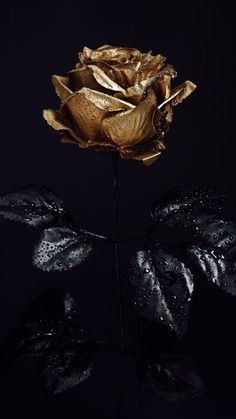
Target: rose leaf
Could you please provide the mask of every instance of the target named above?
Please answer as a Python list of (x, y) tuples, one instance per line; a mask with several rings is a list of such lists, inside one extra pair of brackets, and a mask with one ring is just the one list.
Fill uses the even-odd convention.
[(37, 227), (51, 222), (55, 219), (66, 214), (62, 200), (55, 195), (52, 191), (43, 186), (35, 184), (37, 185), (31, 185), (27, 187), (21, 188), (16, 191), (0, 196), (0, 217), (17, 222), (23, 223), (33, 227)]
[(39, 242), (35, 247), (33, 255), (33, 262), (34, 266), (44, 271), (62, 271), (68, 270), (80, 264), (83, 260), (87, 258), (91, 251), (92, 247), (85, 233), (77, 232), (66, 227), (52, 227), (44, 230), (41, 235)]
[(181, 186), (177, 186), (173, 188), (154, 203), (151, 209), (151, 215), (156, 222), (160, 222), (172, 227), (180, 226), (189, 227), (194, 227), (211, 218), (224, 207), (226, 202), (224, 196), (216, 193), (215, 191), (209, 188), (197, 186), (193, 187), (183, 185)]
[(182, 401), (201, 395), (205, 389), (204, 385), (200, 377), (196, 371), (190, 359), (184, 356), (178, 355), (164, 355), (156, 357), (154, 356), (146, 356), (144, 354), (138, 363), (137, 373), (140, 380), (149, 393), (162, 399), (172, 402)]
[(236, 295), (236, 224), (230, 221), (216, 220), (212, 220), (212, 221), (202, 226), (198, 230), (196, 236), (198, 241), (189, 248), (188, 252), (196, 270), (196, 274), (201, 274), (203, 278), (219, 287), (225, 291), (232, 295)]
[(88, 378), (91, 372), (93, 360), (101, 348), (101, 343), (92, 340), (88, 333), (78, 325), (78, 306), (75, 300), (67, 291), (59, 290), (48, 290), (35, 299), (24, 312), (21, 318), (21, 326), (11, 332), (0, 346), (0, 372), (1, 376), (7, 373), (14, 363), (22, 357), (33, 356), (39, 358), (43, 377), (46, 390), (54, 394), (70, 388)]
[(192, 274), (185, 264), (161, 248), (157, 243), (151, 248), (147, 250), (139, 250), (133, 258), (131, 265), (130, 280), (133, 290), (133, 301), (138, 313), (145, 319), (158, 322), (164, 325), (171, 331), (180, 335), (184, 334), (187, 328), (187, 322), (189, 311), (189, 307), (194, 286)]
[(41, 370), (44, 382), (44, 385), (47, 391), (54, 394), (62, 392), (71, 388), (81, 383), (88, 378), (91, 374), (94, 359), (100, 351), (101, 345), (96, 342), (86, 342), (73, 340), (75, 341), (60, 342), (48, 351), (45, 355), (42, 360)]

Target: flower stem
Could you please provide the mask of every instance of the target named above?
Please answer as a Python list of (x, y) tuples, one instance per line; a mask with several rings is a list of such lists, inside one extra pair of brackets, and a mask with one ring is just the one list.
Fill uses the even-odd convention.
[(124, 318), (123, 314), (122, 293), (121, 281), (120, 266), (120, 242), (119, 219), (119, 197), (118, 164), (118, 159), (119, 157), (118, 152), (113, 152), (113, 186), (115, 227), (114, 243), (115, 257), (116, 280), (118, 295), (119, 310), (120, 328), (120, 349), (122, 356), (122, 362), (121, 379), (119, 395), (118, 403), (115, 412), (115, 418), (117, 419), (121, 417), (122, 400), (123, 398), (125, 383), (125, 355), (126, 351), (125, 344), (125, 337)]
[(118, 153), (114, 151), (113, 156), (113, 182), (114, 204), (115, 228), (114, 246), (115, 254), (115, 259), (116, 279), (118, 295), (119, 310), (120, 326), (120, 342), (121, 352), (124, 352), (125, 348), (124, 320), (123, 312), (122, 299), (121, 279), (120, 270), (120, 244), (119, 221), (119, 196), (118, 173)]

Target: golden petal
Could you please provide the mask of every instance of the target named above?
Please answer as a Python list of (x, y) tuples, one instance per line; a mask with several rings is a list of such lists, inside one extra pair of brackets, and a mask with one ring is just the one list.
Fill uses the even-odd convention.
[(71, 127), (68, 126), (62, 118), (59, 111), (57, 111), (50, 109), (46, 109), (44, 110), (43, 111), (43, 116), (46, 121), (47, 121), (48, 125), (52, 126), (53, 129), (57, 131), (64, 131), (68, 133), (73, 137), (75, 136), (75, 134), (71, 128)]
[(126, 89), (134, 84), (135, 76), (137, 72), (140, 68), (141, 67), (141, 63), (139, 62), (122, 64), (114, 65), (108, 64), (104, 62), (95, 62), (97, 66), (103, 70), (109, 78), (116, 82), (116, 83), (124, 89)]
[(154, 76), (157, 76), (158, 71), (154, 68), (150, 67), (144, 67), (146, 68), (141, 68), (140, 71), (137, 72), (135, 76), (135, 83), (138, 83), (143, 81), (144, 80)]
[(150, 51), (149, 51), (146, 53), (142, 53), (141, 57), (140, 59), (142, 64), (144, 65), (149, 62), (153, 57), (151, 49)]
[(154, 55), (149, 54), (146, 58), (143, 63), (143, 68), (147, 67), (151, 67), (157, 69), (159, 69), (163, 67), (166, 59), (167, 58), (159, 54), (156, 56), (152, 56)]
[(110, 48), (112, 48), (112, 46), (107, 44), (105, 44), (97, 48), (97, 50), (100, 50), (98, 51)]
[(135, 76), (141, 65), (140, 61), (135, 63), (130, 63), (118, 66), (115, 69), (117, 80), (118, 80), (120, 85), (125, 89), (130, 87), (134, 84), (135, 80)]
[(110, 90), (117, 91), (123, 91), (123, 88), (120, 86), (107, 75), (102, 69), (95, 65), (88, 65), (88, 67), (92, 70), (93, 74), (94, 77), (97, 82), (98, 83), (105, 88)]
[(78, 67), (68, 73), (69, 79), (72, 87), (74, 91), (80, 90), (81, 88), (86, 87), (90, 88), (95, 90), (102, 91), (104, 90), (100, 84), (95, 80), (92, 69), (88, 68), (84, 64), (83, 67)]
[(158, 77), (163, 78), (163, 76), (167, 75), (168, 76), (172, 78), (175, 78), (177, 76), (177, 72), (172, 65), (168, 64), (165, 65), (165, 66), (160, 69), (158, 73)]
[(153, 117), (156, 107), (156, 96), (153, 90), (149, 89), (147, 97), (137, 106), (132, 110), (122, 112), (114, 116), (106, 117), (102, 122), (102, 132), (109, 140), (121, 147), (128, 147), (139, 143), (153, 137), (156, 133), (152, 123)]
[(61, 140), (62, 143), (70, 144), (74, 144), (78, 145), (78, 141), (76, 141), (76, 140), (69, 136), (64, 135)]
[(149, 86), (154, 82), (156, 77), (154, 76), (135, 84), (135, 85), (123, 91), (116, 94), (115, 95), (116, 97), (123, 98), (130, 101), (132, 103), (136, 104), (136, 105), (140, 103), (143, 98), (146, 91)]
[[(141, 57), (141, 52), (138, 50), (134, 48), (122, 47), (114, 47), (106, 46), (108, 47), (103, 46), (102, 49), (90, 50), (85, 53), (83, 52), (82, 58), (83, 62), (88, 61), (104, 61), (108, 63), (111, 62), (116, 63), (123, 64), (127, 62), (132, 61), (133, 58)], [(81, 55), (80, 58), (81, 60)]]
[(75, 132), (71, 123), (67, 118), (62, 115), (61, 110), (60, 111), (50, 110), (52, 109), (47, 109), (43, 111), (43, 116), (44, 118), (51, 127), (55, 130), (61, 132), (63, 135), (61, 142), (68, 142), (80, 144), (84, 144), (84, 140)]
[(167, 105), (165, 108), (166, 116), (166, 121), (169, 123), (171, 123), (173, 118), (173, 109), (171, 105)]
[(84, 88), (79, 91), (84, 94), (88, 100), (99, 108), (108, 112), (112, 112), (123, 111), (129, 110), (135, 108), (135, 106), (127, 102), (115, 97), (108, 95), (104, 93), (98, 92), (88, 88)]
[(83, 92), (79, 91), (72, 95), (64, 105), (68, 110), (73, 120), (75, 125), (83, 138), (93, 141), (100, 138), (100, 126), (102, 120), (108, 113), (95, 105), (87, 98)]
[(56, 93), (62, 102), (66, 101), (66, 100), (73, 92), (69, 87), (69, 79), (70, 78), (57, 75), (53, 75), (52, 78), (52, 82), (54, 86)]
[(153, 85), (153, 87), (156, 93), (158, 98), (158, 102), (160, 103), (169, 98), (171, 93), (171, 80), (172, 80), (171, 76), (167, 75), (163, 75), (162, 77), (158, 77), (155, 81)]
[(164, 64), (165, 58), (164, 56), (158, 55), (156, 57), (152, 57), (152, 59), (143, 65), (142, 65), (141, 69), (137, 72), (135, 82), (139, 82), (148, 78), (156, 76), (160, 77), (164, 77), (167, 74), (172, 76), (173, 78), (176, 73), (172, 66)]
[(119, 150), (120, 154), (123, 159), (131, 159), (135, 160), (140, 161), (146, 165), (148, 166), (158, 159), (162, 152), (166, 148), (163, 142), (163, 137), (161, 134), (161, 136), (151, 140), (151, 141), (146, 142), (144, 145), (146, 149), (140, 149), (139, 145), (138, 148), (136, 146), (132, 147), (123, 148)]
[(69, 113), (82, 137), (87, 139), (90, 141), (97, 141), (101, 140), (101, 123), (104, 117), (105, 117), (111, 112), (131, 109), (132, 105), (108, 95), (87, 88), (84, 88), (70, 96), (64, 106), (68, 109)]
[(185, 81), (185, 82), (173, 89), (169, 98), (163, 102), (158, 106), (158, 109), (160, 109), (164, 107), (168, 104), (170, 104), (173, 106), (175, 106), (180, 103), (187, 97), (195, 90), (197, 86), (193, 83), (190, 81)]
[(84, 47), (82, 52), (79, 53), (79, 58), (81, 62), (82, 63), (87, 62), (90, 58), (90, 57), (92, 50), (90, 48), (86, 47)]
[(154, 151), (148, 151), (144, 153), (137, 154), (137, 155), (133, 157), (134, 160), (141, 161), (144, 165), (149, 166), (153, 164), (160, 156), (161, 155), (161, 151), (160, 150), (156, 150)]
[(172, 105), (175, 106), (180, 103), (186, 98), (195, 90), (197, 86), (192, 82), (187, 80), (182, 84), (178, 86), (172, 90), (171, 95), (175, 95), (175, 97), (173, 101), (172, 100)]

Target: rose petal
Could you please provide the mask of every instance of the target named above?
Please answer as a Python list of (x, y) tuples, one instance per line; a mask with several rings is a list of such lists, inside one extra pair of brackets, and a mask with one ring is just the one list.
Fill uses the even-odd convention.
[(65, 136), (62, 137), (61, 142), (63, 143), (70, 144), (74, 144), (80, 147), (81, 148), (94, 148), (99, 151), (106, 152), (106, 151), (109, 152), (113, 151), (115, 146), (109, 143), (106, 143), (102, 141), (90, 141), (92, 140), (86, 141), (79, 139), (77, 141), (75, 140), (71, 137), (65, 135)]
[(68, 110), (80, 132), (83, 138), (87, 138), (90, 141), (98, 141), (101, 137), (101, 123), (104, 117), (105, 117), (111, 112), (131, 109), (132, 105), (108, 95), (87, 88), (83, 88), (71, 96), (64, 105)]
[(154, 76), (157, 76), (158, 72), (158, 70), (154, 68), (150, 67), (146, 67), (148, 68), (142, 69), (136, 73), (135, 78), (135, 83), (138, 83), (144, 81), (144, 80)]
[(111, 141), (121, 147), (126, 147), (137, 144), (153, 137), (156, 133), (152, 123), (153, 117), (156, 107), (156, 96), (153, 90), (149, 89), (146, 99), (133, 109), (125, 112), (122, 112), (114, 116), (106, 117), (102, 122), (102, 131), (105, 136)]
[(77, 134), (73, 129), (72, 125), (71, 125), (70, 121), (63, 117), (60, 111), (56, 111), (49, 109), (47, 109), (43, 111), (43, 116), (44, 118), (51, 127), (55, 130), (60, 132), (65, 133), (65, 134), (61, 140), (63, 142), (67, 142), (84, 143), (84, 142)]
[(102, 62), (95, 62), (97, 67), (101, 68), (106, 74), (106, 75), (124, 89), (126, 89), (134, 84), (135, 75), (140, 68), (141, 66), (141, 62), (128, 63), (124, 64), (113, 65)]
[(83, 93), (84, 93), (88, 100), (90, 100), (90, 101), (101, 109), (111, 112), (124, 111), (129, 110), (135, 108), (135, 106), (127, 102), (117, 98), (104, 93), (98, 92), (91, 89), (85, 88), (84, 88), (79, 91)]
[(46, 121), (47, 121), (48, 125), (52, 126), (53, 129), (57, 131), (64, 131), (68, 132), (71, 136), (74, 136), (75, 135), (71, 128), (71, 127), (68, 126), (62, 118), (59, 111), (55, 111), (50, 109), (46, 109), (44, 110), (43, 111), (43, 116)]
[(69, 87), (69, 81), (68, 77), (65, 77), (57, 75), (53, 75), (52, 78), (52, 82), (54, 86), (56, 93), (62, 102), (66, 101), (66, 100), (73, 92)]
[(86, 62), (90, 59), (90, 55), (92, 51), (90, 48), (86, 47), (84, 47), (82, 52), (79, 53), (79, 59), (81, 63), (85, 63)]
[(168, 67), (167, 71), (173, 71), (173, 68), (170, 70), (169, 66), (165, 66), (164, 62), (166, 58), (164, 56), (158, 55), (155, 57), (151, 56), (153, 57), (148, 61), (144, 63), (143, 62), (141, 69), (137, 72), (135, 80), (137, 82), (141, 81), (150, 77), (157, 76), (158, 76), (163, 68)]
[(144, 165), (148, 166), (152, 164), (160, 157), (161, 153), (161, 151), (157, 150), (153, 151), (146, 151), (148, 152), (138, 154), (133, 156), (132, 159), (134, 160), (141, 161)]
[(69, 72), (68, 75), (71, 85), (74, 91), (77, 91), (83, 88), (83, 87), (87, 87), (96, 90), (100, 91), (104, 91), (103, 87), (95, 80), (92, 69), (89, 68), (85, 66), (81, 66)]
[(128, 100), (132, 103), (136, 105), (140, 103), (148, 87), (154, 82), (155, 78), (155, 76), (154, 76), (135, 84), (135, 85), (121, 92), (115, 94), (116, 97), (123, 98)]
[(162, 68), (161, 69), (158, 74), (158, 78), (159, 77), (161, 78), (166, 75), (172, 77), (170, 78), (175, 78), (177, 75), (177, 73), (173, 66), (169, 64), (166, 65)]
[[(131, 159), (135, 160), (140, 161), (147, 166), (151, 165), (153, 163), (158, 159), (162, 152), (166, 148), (163, 142), (163, 137), (162, 135), (160, 136), (155, 139), (145, 143), (135, 146), (128, 147), (126, 148), (120, 149), (120, 154), (122, 158), (127, 159)], [(140, 148), (141, 145), (145, 147), (146, 148)]]
[(78, 145), (78, 142), (71, 137), (67, 136), (63, 136), (61, 139), (61, 142), (64, 143), (74, 144)]
[(114, 67), (114, 71), (119, 82), (124, 88), (130, 87), (134, 84), (135, 75), (140, 68), (142, 63), (138, 62), (134, 62), (136, 63), (129, 63), (122, 65)]
[(81, 62), (98, 61), (104, 61), (108, 63), (114, 63), (123, 64), (127, 62), (131, 61), (135, 58), (141, 58), (141, 52), (135, 48), (121, 47), (102, 46), (103, 48), (99, 49), (92, 50), (86, 47), (84, 48), (82, 53), (80, 53), (79, 57)]
[(88, 67), (92, 70), (94, 78), (99, 84), (107, 89), (115, 91), (124, 91), (122, 90), (124, 89), (111, 79), (109, 77), (104, 71), (97, 66), (93, 65), (89, 65)]
[(153, 57), (151, 49), (150, 51), (149, 51), (146, 53), (142, 53), (141, 57), (141, 61), (144, 66), (147, 62), (149, 62)]
[(112, 46), (107, 44), (105, 44), (97, 48), (97, 50), (103, 50), (108, 48), (112, 48)]
[(171, 103), (172, 106), (175, 106), (180, 103), (195, 90), (197, 86), (193, 83), (190, 81), (185, 81), (185, 82), (175, 88), (171, 91), (171, 93), (170, 97), (159, 105), (158, 108), (159, 109), (163, 108), (166, 105), (170, 103)]
[(70, 97), (64, 106), (66, 106), (74, 122), (82, 137), (92, 141), (98, 139), (100, 136), (100, 127), (102, 119), (107, 115), (107, 112), (98, 107), (88, 100), (83, 92), (79, 91)]
[[(192, 82), (187, 80), (182, 84), (178, 86), (172, 90), (171, 95), (176, 95), (173, 101), (172, 100), (172, 105), (174, 106), (180, 103), (186, 98), (195, 90), (197, 86), (193, 83)], [(177, 96), (176, 94), (177, 92)]]
[(153, 56), (150, 51), (149, 53), (143, 54), (142, 53), (142, 58), (141, 60), (143, 64), (144, 69), (146, 65), (147, 66), (151, 66), (153, 68), (158, 68), (162, 67), (164, 62), (166, 59), (167, 58), (159, 54), (157, 56)]
[(171, 91), (171, 76), (167, 75), (162, 76), (164, 77), (158, 78), (156, 79), (154, 85), (153, 85), (156, 92), (160, 99), (160, 102), (164, 101), (163, 100), (163, 99), (167, 99), (170, 97)]

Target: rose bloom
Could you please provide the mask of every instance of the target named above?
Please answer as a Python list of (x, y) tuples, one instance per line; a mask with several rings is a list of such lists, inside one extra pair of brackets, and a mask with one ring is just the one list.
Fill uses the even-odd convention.
[(164, 137), (172, 121), (173, 107), (178, 104), (190, 94), (196, 87), (192, 82), (188, 81), (172, 89), (171, 82), (172, 78), (176, 77), (176, 72), (172, 66), (165, 63), (166, 58), (159, 54), (155, 56), (150, 52), (142, 53), (135, 48), (121, 47), (113, 47), (109, 45), (104, 45), (94, 50), (84, 47), (83, 52), (79, 54), (79, 61), (74, 69), (65, 76), (53, 75), (52, 80), (55, 90), (61, 101), (60, 110), (44, 110), (43, 115), (49, 125), (61, 133), (61, 142), (66, 143), (74, 143), (83, 148), (92, 147), (99, 151), (113, 151), (117, 150), (122, 158), (139, 160), (148, 165), (154, 162), (165, 148)]

